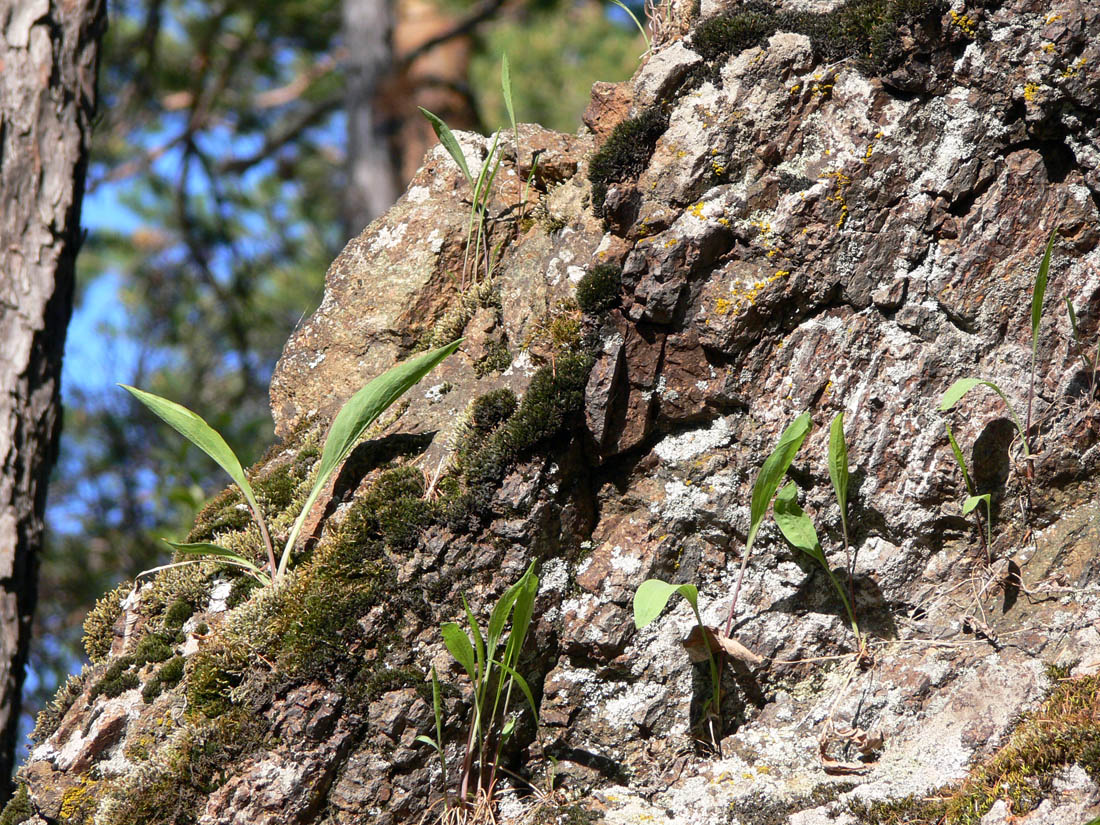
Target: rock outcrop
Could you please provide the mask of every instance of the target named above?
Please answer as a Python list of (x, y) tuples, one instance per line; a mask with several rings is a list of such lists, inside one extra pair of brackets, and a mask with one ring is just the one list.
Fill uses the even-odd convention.
[[(787, 3), (702, 4), (701, 19), (653, 48), (629, 84), (598, 86), (578, 137), (527, 126), (499, 138), (506, 154), (489, 208), (491, 260), (464, 268), (469, 188), (443, 148), (434, 149), (399, 204), (347, 246), (328, 273), (323, 304), (289, 341), (271, 386), (281, 443), (251, 473), (276, 533), (287, 533), (335, 410), (367, 380), (414, 350), (465, 336), (463, 347), (383, 418), (312, 513), (287, 586), (272, 592), (215, 563), (172, 570), (106, 597), (87, 622), (90, 663), (41, 717), (12, 823), (401, 823), (442, 812), (442, 779), (434, 751), (416, 738), (435, 735), (430, 669), (440, 673), (447, 762), (457, 766), (468, 729), (470, 683), (444, 647), (439, 624), (463, 617), (463, 595), (483, 624), (498, 597), (535, 561), (542, 579), (522, 670), (539, 706), (539, 721), (519, 712), (496, 791), (498, 818), (544, 822), (878, 823), (883, 822), (1082, 823), (1100, 814), (1100, 581), (1096, 343), (1100, 330), (1100, 7), (1080, 0), (858, 0)], [(703, 621), (723, 625), (745, 549), (754, 479), (783, 429), (805, 410), (815, 425), (789, 471), (839, 582), (847, 579), (865, 644), (859, 646), (826, 570), (787, 544), (769, 517), (756, 537), (732, 627), (759, 661), (724, 660), (721, 729), (703, 713), (711, 691), (706, 662), (694, 665), (682, 643), (696, 620), (684, 601), (638, 632), (630, 608), (637, 585), (652, 577), (697, 584)], [(203, 511), (192, 535), (261, 557), (261, 542), (232, 489)], [(851, 474), (846, 541), (828, 470), (829, 422), (843, 412)], [(1041, 257), (1056, 228), (1050, 276), (1033, 346), (1032, 295)], [(982, 385), (941, 413), (942, 393), (967, 375), (995, 381), (1006, 399)], [(492, 142), (459, 135), (475, 176)], [(949, 423), (970, 472), (964, 481), (943, 424)], [(987, 494), (986, 504), (964, 516), (966, 496)]]

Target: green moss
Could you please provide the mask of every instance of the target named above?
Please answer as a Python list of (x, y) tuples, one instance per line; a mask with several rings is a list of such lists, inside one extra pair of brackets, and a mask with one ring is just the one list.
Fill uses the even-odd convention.
[(141, 694), (144, 703), (149, 704), (153, 702), (162, 692), (164, 687), (160, 680), (154, 677), (144, 685)]
[(937, 19), (948, 10), (944, 0), (850, 0), (841, 7), (825, 13), (794, 13), (777, 11), (771, 3), (754, 0), (741, 4), (736, 12), (711, 18), (700, 23), (693, 32), (691, 46), (714, 68), (727, 56), (755, 46), (763, 46), (769, 37), (777, 31), (793, 32), (808, 35), (815, 51), (831, 61), (854, 57), (870, 72), (883, 73), (899, 65), (905, 54), (898, 30), (914, 23)]
[(506, 345), (500, 341), (494, 341), (488, 344), (486, 355), (476, 362), (474, 366), (475, 374), (480, 378), (495, 372), (501, 372), (508, 368), (512, 362), (512, 356)]
[(243, 530), (249, 523), (252, 517), (238, 489), (234, 486), (224, 490), (204, 506), (196, 517), (194, 525), (187, 537), (187, 542), (210, 542), (220, 533)]
[(141, 638), (134, 651), (134, 658), (138, 666), (151, 662), (155, 663), (165, 661), (173, 655), (172, 647), (161, 634), (151, 633)]
[(1039, 709), (1023, 716), (1005, 745), (996, 753), (973, 768), (964, 783), (924, 799), (909, 799), (869, 805), (851, 803), (849, 809), (863, 825), (894, 825), (911, 824), (977, 825), (998, 799), (1005, 800), (1010, 805), (1009, 815), (1020, 816), (1034, 810), (1043, 799), (1050, 796), (1055, 779), (1067, 766), (1080, 765), (1094, 782), (1100, 782), (1100, 675), (1060, 681)]
[(385, 693), (410, 687), (418, 688), (426, 702), (431, 702), (431, 689), (425, 672), (418, 668), (409, 666), (395, 668), (381, 667), (368, 675), (364, 681), (363, 693), (369, 701), (373, 701)]
[[(355, 517), (359, 522), (347, 527), (358, 536), (357, 541), (367, 541), (380, 534), (388, 547), (397, 550), (408, 550), (415, 547), (421, 528), (430, 522), (433, 512), (432, 503), (424, 499), (425, 483), (423, 474), (414, 467), (405, 466), (384, 471), (362, 500), (362, 506), (357, 509)], [(342, 540), (346, 541), (347, 532)]]
[(592, 186), (592, 201), (595, 214), (602, 216), (607, 190), (610, 185), (637, 178), (647, 166), (659, 139), (667, 129), (668, 117), (659, 107), (649, 107), (635, 117), (620, 122), (590, 160), (588, 176)]
[(90, 690), (90, 699), (94, 699), (101, 695), (111, 698), (117, 697), (126, 691), (137, 687), (141, 683), (134, 669), (135, 659), (131, 656), (124, 656), (112, 663), (107, 669), (104, 675)]
[(619, 303), (622, 278), (622, 268), (612, 264), (602, 263), (594, 266), (581, 278), (576, 288), (576, 296), (577, 302), (585, 313), (596, 314), (612, 308)]
[(185, 661), (183, 657), (177, 655), (165, 662), (158, 670), (155, 676), (163, 683), (169, 686), (173, 686), (179, 682), (183, 675)]
[(515, 394), (511, 389), (501, 388), (484, 394), (475, 399), (471, 404), (468, 415), (469, 426), (476, 432), (485, 436), (505, 421), (515, 412), (517, 405), (517, 399)]
[(102, 661), (110, 652), (113, 641), (113, 631), (114, 625), (122, 613), (122, 603), (133, 589), (132, 581), (124, 581), (106, 595), (100, 598), (85, 620), (83, 627), (83, 643), (85, 650), (93, 664)]
[(31, 740), (36, 744), (40, 744), (48, 739), (59, 727), (63, 718), (75, 702), (83, 693), (88, 672), (88, 668), (84, 668), (79, 675), (70, 675), (64, 684), (60, 686), (54, 697), (37, 716), (35, 727), (30, 736)]
[(163, 622), (166, 629), (178, 629), (195, 613), (195, 608), (191, 603), (184, 599), (177, 599), (171, 603), (164, 615)]
[(146, 770), (136, 771), (108, 790), (111, 803), (97, 821), (102, 825), (194, 825), (203, 809), (206, 798), (222, 782), (230, 766), (238, 764), (265, 744), (268, 733), (266, 720), (244, 708), (236, 708), (212, 720), (202, 720), (190, 726), (163, 752), (155, 765), (149, 764)]
[(33, 816), (34, 812), (31, 806), (26, 785), (20, 783), (15, 793), (0, 814), (0, 825), (18, 825)]
[(226, 713), (231, 707), (230, 691), (241, 683), (246, 663), (225, 647), (214, 644), (209, 644), (193, 655), (187, 673), (187, 696), (189, 709), (208, 718), (217, 718)]

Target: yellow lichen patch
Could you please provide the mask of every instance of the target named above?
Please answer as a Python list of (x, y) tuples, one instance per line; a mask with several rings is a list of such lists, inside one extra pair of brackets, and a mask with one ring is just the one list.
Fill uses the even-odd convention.
[(1051, 15), (1046, 19), (1045, 23), (1049, 25), (1061, 19), (1062, 19), (1063, 15), (1059, 13), (1056, 13)]
[(774, 274), (763, 279), (744, 283), (736, 283), (730, 286), (730, 299), (717, 299), (717, 309), (720, 314), (724, 315), (731, 312), (739, 313), (753, 305), (760, 294), (770, 285), (790, 275), (790, 270), (777, 270)]
[(967, 14), (961, 14), (951, 9), (950, 14), (953, 24), (963, 31), (969, 37), (974, 39), (977, 35), (977, 27), (975, 21)]
[(1027, 83), (1024, 88), (1024, 97), (1027, 102), (1032, 102), (1036, 99), (1039, 88), (1039, 85), (1035, 83)]
[(1051, 54), (1055, 52), (1056, 48), (1053, 43), (1049, 43), (1049, 42), (1040, 47), (1042, 51), (1047, 54)]
[(834, 78), (830, 78), (826, 79), (821, 73), (815, 75), (812, 83), (810, 89), (811, 96), (820, 96), (824, 98), (828, 97), (831, 93), (834, 87)]
[(1064, 78), (1072, 77), (1078, 74), (1082, 68), (1086, 65), (1087, 61), (1086, 57), (1082, 57), (1061, 72), (1061, 76)]
[(837, 185), (835, 191), (826, 197), (827, 200), (838, 204), (840, 208), (839, 216), (835, 226), (837, 229), (841, 229), (847, 221), (850, 211), (846, 199), (846, 189), (852, 183), (852, 179), (842, 171), (837, 170), (832, 172), (826, 173), (823, 177), (834, 179)]
[(868, 145), (863, 158), (864, 163), (868, 162), (872, 156), (874, 148), (875, 142), (883, 137), (883, 132), (879, 131), (871, 140)]
[(703, 213), (704, 205), (701, 201), (689, 207), (687, 211), (694, 217), (700, 220), (707, 220)]
[(87, 821), (93, 812), (97, 802), (95, 792), (99, 782), (86, 775), (81, 777), (79, 784), (67, 790), (63, 795), (59, 815), (61, 820), (67, 822), (82, 822)]

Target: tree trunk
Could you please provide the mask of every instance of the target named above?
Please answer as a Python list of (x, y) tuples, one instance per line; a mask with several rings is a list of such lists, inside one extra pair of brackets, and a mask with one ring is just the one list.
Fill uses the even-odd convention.
[(356, 235), (372, 220), (391, 206), (398, 196), (397, 165), (392, 153), (391, 141), (394, 125), (376, 108), (376, 97), (383, 81), (392, 70), (393, 0), (342, 0), (342, 35), (347, 56), (346, 75), (347, 165), (348, 176), (345, 199), (345, 230), (348, 237)]
[(60, 375), (66, 328), (71, 314), (74, 279), (74, 260), (80, 241), (79, 221), (91, 120), (95, 108), (99, 42), (106, 22), (104, 0), (68, 0), (62, 5), (43, 0), (0, 0), (0, 797), (9, 797), (29, 636), (37, 592), (38, 553), (42, 537), (47, 477), (56, 458), (60, 419)]

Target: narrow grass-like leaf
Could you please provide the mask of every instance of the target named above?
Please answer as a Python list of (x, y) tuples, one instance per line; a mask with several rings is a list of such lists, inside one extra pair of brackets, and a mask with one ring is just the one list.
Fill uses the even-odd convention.
[(1031, 318), (1033, 354), (1036, 350), (1038, 345), (1038, 336), (1041, 319), (1042, 307), (1047, 285), (1053, 247), (1056, 241), (1058, 233), (1056, 228), (1050, 235), (1036, 278), (1033, 291)]
[(643, 38), (647, 47), (647, 51), (652, 48), (652, 44), (650, 38), (634, 12), (621, 0), (611, 0), (611, 2), (625, 12), (635, 24)]
[(840, 412), (834, 418), (830, 427), (830, 436), (828, 458), (828, 468), (831, 481), (840, 509), (843, 533), (847, 537), (847, 500), (849, 477), (848, 452), (844, 432), (844, 413)]
[(522, 580), (513, 585), (503, 594), (491, 613), (486, 635), (486, 644), (489, 658), (494, 657), (497, 644), (507, 623), (508, 615), (515, 603), (522, 583)]
[(494, 662), (494, 664), (502, 669), (520, 688), (528, 703), (537, 723), (538, 717), (537, 707), (534, 701), (533, 695), (527, 682), (515, 669), (501, 662)]
[(147, 408), (214, 460), (232, 479), (240, 488), (253, 512), (258, 512), (259, 508), (252, 489), (238, 458), (221, 435), (199, 416), (185, 407), (167, 399), (131, 386), (119, 384)]
[(1070, 321), (1072, 334), (1074, 340), (1079, 346), (1080, 340), (1077, 316), (1071, 301), (1067, 295), (1064, 299), (1067, 308), (1068, 316)]
[(664, 609), (673, 594), (680, 593), (691, 605), (697, 612), (697, 588), (691, 584), (676, 585), (656, 579), (650, 579), (643, 582), (636, 591), (633, 600), (634, 623), (637, 629), (642, 629), (656, 619)]
[(352, 451), (369, 427), (381, 414), (447, 357), (453, 353), (461, 343), (461, 338), (449, 344), (407, 360), (393, 367), (364, 386), (347, 401), (335, 417), (323, 448), (315, 482), (292, 528), (278, 566), (277, 579), (282, 577), (305, 520), (330, 478)]
[(470, 172), (463, 152), (460, 145), (447, 125), (442, 119), (422, 107), (418, 107), (423, 116), (429, 121), (438, 139), (463, 173), (469, 185), (473, 188), (474, 180)]
[(446, 622), (441, 625), (441, 634), (448, 650), (455, 659), (464, 669), (472, 682), (476, 683), (477, 669), (474, 651), (469, 638), (459, 625), (454, 622)]
[(425, 735), (421, 734), (421, 735), (416, 736), (414, 741), (421, 742), (429, 745), (442, 755), (442, 750), (436, 740), (433, 739)]
[(516, 133), (516, 141), (517, 161), (518, 159), (518, 132), (514, 110), (510, 74), (509, 62), (507, 53), (502, 55), (501, 72), (501, 77), (502, 93), (507, 112), (514, 132)]
[(167, 539), (162, 540), (178, 552), (187, 555), (211, 556), (216, 557), (236, 566), (246, 569), (264, 584), (270, 583), (270, 577), (258, 566), (250, 560), (230, 550), (211, 543), (180, 543), (171, 541)]
[[(469, 606), (465, 596), (463, 596), (463, 603), (468, 626), (470, 630), (470, 637), (473, 641), (473, 646), (476, 657), (478, 680), (488, 675), (485, 669), (486, 664), (485, 647), (484, 639), (478, 624)], [(474, 686), (479, 689), (479, 684)]]
[(746, 554), (750, 552), (754, 539), (763, 521), (775, 492), (790, 466), (811, 428), (812, 424), (809, 412), (805, 412), (796, 418), (782, 433), (773, 451), (765, 461), (758, 475), (752, 491), (750, 511), (750, 527), (746, 541)]
[(954, 457), (962, 473), (967, 491), (972, 496), (974, 492), (974, 486), (962, 451), (955, 438), (949, 425), (945, 421), (945, 427)]
[(790, 544), (812, 557), (825, 567), (827, 563), (817, 533), (812, 521), (797, 503), (797, 487), (793, 482), (786, 485), (775, 498), (773, 510), (774, 518), (781, 532)]

